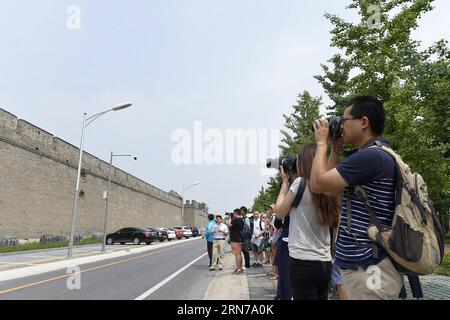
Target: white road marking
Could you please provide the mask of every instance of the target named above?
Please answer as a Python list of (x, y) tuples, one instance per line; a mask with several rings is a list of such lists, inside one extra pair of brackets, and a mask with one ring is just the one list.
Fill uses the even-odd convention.
[(204, 253), (193, 261), (188, 264), (171, 275), (141, 295), (134, 300), (143, 300), (159, 289), (188, 268), (208, 254)]

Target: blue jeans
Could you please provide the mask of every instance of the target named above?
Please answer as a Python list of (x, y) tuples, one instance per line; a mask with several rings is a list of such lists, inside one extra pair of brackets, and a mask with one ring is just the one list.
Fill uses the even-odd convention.
[(332, 286), (334, 287), (338, 286), (343, 285), (343, 281), (339, 267), (333, 263), (333, 265), (331, 281)]
[(277, 251), (278, 259), (278, 274), (277, 293), (276, 300), (292, 300), (292, 296), (289, 278), (289, 254), (288, 243), (280, 239), (278, 242), (278, 247)]

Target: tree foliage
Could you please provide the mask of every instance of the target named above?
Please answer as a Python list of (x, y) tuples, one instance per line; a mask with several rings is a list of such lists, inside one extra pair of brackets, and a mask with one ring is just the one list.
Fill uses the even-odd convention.
[[(450, 206), (450, 54), (447, 41), (438, 39), (433, 45), (425, 49), (420, 49), (421, 43), (411, 38), (411, 32), (418, 27), (420, 17), (433, 10), (433, 0), (355, 0), (348, 6), (348, 10), (357, 10), (360, 18), (358, 23), (348, 22), (338, 16), (328, 13), (324, 15), (333, 25), (331, 32), (331, 46), (338, 49), (340, 53), (333, 55), (322, 67), (323, 74), (315, 76), (333, 104), (325, 106), (330, 115), (341, 115), (345, 108), (345, 104), (351, 97), (359, 95), (369, 95), (376, 96), (384, 102), (387, 114), (385, 134), (394, 148), (410, 166), (413, 170), (422, 174), (429, 187), (431, 197), (440, 213), (448, 214)], [(301, 145), (312, 141), (311, 121), (319, 116), (319, 109), (322, 104), (321, 98), (312, 97), (306, 92), (302, 92), (291, 115), (284, 115), (286, 131), (282, 131), (283, 136), (282, 155), (295, 154)], [(266, 192), (270, 189), (272, 195), (279, 187), (279, 177), (270, 180)], [(266, 194), (266, 201), (274, 201)]]

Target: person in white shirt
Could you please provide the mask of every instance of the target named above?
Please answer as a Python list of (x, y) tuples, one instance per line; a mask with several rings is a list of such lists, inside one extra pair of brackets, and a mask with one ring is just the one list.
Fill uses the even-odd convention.
[[(282, 179), (282, 185), (276, 205), (276, 217), (280, 219), (290, 216), (288, 249), (289, 253), (288, 274), (291, 292), (294, 300), (327, 300), (329, 284), (331, 279), (332, 267), (331, 239), (330, 230), (336, 230), (339, 223), (340, 209), (339, 197), (315, 193), (311, 191), (310, 181), (312, 165), (317, 149), (316, 144), (308, 144), (301, 148), (297, 157), (297, 172), (298, 176), (289, 187), (289, 177), (280, 165), (280, 175)], [(293, 206), (294, 200), (303, 181), (305, 188), (302, 199), (297, 207)]]
[(213, 255), (212, 264), (209, 270), (211, 271), (215, 270), (215, 267), (218, 266), (218, 270), (221, 271), (223, 267), (224, 248), (226, 241), (228, 233), (228, 228), (226, 224), (222, 223), (223, 221), (222, 216), (218, 215), (216, 217), (216, 224), (212, 227), (211, 233), (214, 238), (213, 247)]
[(253, 233), (251, 241), (252, 245), (252, 249), (254, 253), (254, 258), (255, 262), (253, 263), (253, 267), (263, 267), (262, 263), (261, 262), (263, 261), (263, 257), (262, 250), (263, 252), (262, 242), (265, 232), (265, 226), (264, 222), (260, 219), (260, 213), (259, 211), (255, 211), (253, 215)]

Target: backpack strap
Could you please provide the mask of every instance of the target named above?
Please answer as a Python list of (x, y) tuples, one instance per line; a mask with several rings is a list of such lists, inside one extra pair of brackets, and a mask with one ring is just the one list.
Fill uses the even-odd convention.
[(347, 201), (347, 208), (346, 212), (347, 218), (347, 224), (346, 228), (345, 225), (343, 228), (345, 232), (355, 240), (355, 242), (359, 244), (359, 242), (355, 235), (351, 232), (351, 225), (352, 227), (351, 218), (351, 206), (352, 208), (351, 201), (351, 195), (354, 191), (354, 189), (345, 189), (345, 194)]
[(347, 190), (346, 188), (345, 193), (347, 201), (347, 206), (346, 210), (347, 218), (347, 232), (350, 236), (351, 234), (351, 192), (348, 188)]
[(300, 184), (295, 198), (294, 199), (292, 206), (294, 208), (298, 208), (299, 205), (303, 197), (304, 193), (306, 189), (306, 182), (305, 178), (302, 178)]
[[(383, 228), (379, 220), (376, 216), (373, 210), (373, 208), (369, 203), (366, 191), (360, 186), (355, 186), (355, 192), (357, 196), (364, 204), (371, 217), (371, 221), (377, 228), (380, 233), (383, 229)], [(378, 248), (376, 243), (372, 241), (373, 256), (376, 260), (378, 257)]]
[(383, 146), (379, 140), (375, 140), (374, 142), (375, 144), (378, 148), (382, 148)]
[(384, 151), (392, 157), (395, 163), (396, 174), (395, 175), (396, 187), (396, 191), (395, 204), (397, 205), (401, 203), (402, 188), (405, 188), (410, 195), (412, 200), (419, 210), (420, 214), (422, 218), (422, 223), (427, 224), (427, 217), (426, 210), (421, 202), (418, 194), (419, 192), (417, 182), (417, 174), (415, 174), (415, 181), (416, 183), (415, 188), (403, 179), (398, 163), (397, 159), (398, 155), (390, 148), (383, 146), (379, 141), (375, 141), (377, 149)]

